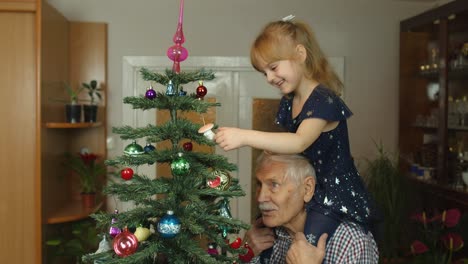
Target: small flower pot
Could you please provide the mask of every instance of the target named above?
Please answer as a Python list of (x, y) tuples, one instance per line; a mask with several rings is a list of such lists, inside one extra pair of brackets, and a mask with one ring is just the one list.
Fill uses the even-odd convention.
[(97, 116), (98, 106), (96, 105), (84, 105), (84, 122), (96, 122)]
[(82, 105), (78, 104), (67, 104), (66, 106), (65, 104), (66, 114), (66, 122), (71, 123), (77, 123), (81, 122), (81, 117)]
[(82, 207), (86, 209), (90, 209), (95, 207), (96, 203), (96, 193), (81, 193), (81, 195)]

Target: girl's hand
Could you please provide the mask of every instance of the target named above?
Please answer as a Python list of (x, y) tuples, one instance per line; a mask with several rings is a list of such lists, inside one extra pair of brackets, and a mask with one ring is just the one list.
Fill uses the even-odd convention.
[(305, 263), (309, 264), (313, 263), (314, 264), (321, 264), (325, 256), (325, 250), (326, 244), (327, 234), (322, 234), (318, 242), (317, 247), (314, 246), (309, 243), (302, 232), (297, 232), (295, 237), (287, 253), (286, 260), (286, 264), (301, 264)]
[(243, 141), (247, 130), (239, 129), (240, 128), (226, 127), (221, 127), (219, 128), (218, 128), (214, 138), (215, 142), (224, 150), (227, 151), (239, 148), (240, 147), (244, 146), (244, 145)]
[(263, 251), (273, 246), (275, 239), (274, 233), (272, 229), (264, 226), (262, 219), (260, 216), (252, 226), (246, 233), (244, 237), (244, 241), (247, 242), (254, 253), (255, 256), (259, 255)]

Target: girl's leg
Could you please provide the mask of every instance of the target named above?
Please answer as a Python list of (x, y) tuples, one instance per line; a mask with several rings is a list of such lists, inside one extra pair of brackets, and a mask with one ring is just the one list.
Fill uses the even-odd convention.
[(309, 203), (307, 206), (307, 216), (305, 225), (304, 229), (304, 233), (309, 242), (315, 246), (317, 246), (318, 240), (323, 233), (328, 233), (327, 243), (334, 233), (337, 228), (341, 223), (341, 219), (335, 213), (328, 211), (322, 209), (324, 208), (319, 208), (318, 204), (314, 203)]

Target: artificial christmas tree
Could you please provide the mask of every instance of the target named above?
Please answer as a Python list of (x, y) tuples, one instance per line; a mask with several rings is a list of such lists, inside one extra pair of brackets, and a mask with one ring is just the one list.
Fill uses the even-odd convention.
[[(122, 155), (106, 162), (110, 166), (117, 168), (123, 180), (111, 184), (105, 188), (105, 193), (122, 201), (132, 201), (136, 206), (132, 209), (112, 214), (100, 213), (93, 215), (100, 227), (105, 230), (111, 230), (106, 234), (111, 244), (108, 251), (99, 250), (83, 257), (85, 261), (93, 261), (97, 263), (157, 263), (161, 262), (174, 263), (232, 263), (239, 260), (238, 254), (246, 254), (245, 247), (230, 247), (230, 237), (236, 240), (239, 230), (248, 228), (247, 224), (230, 216), (229, 200), (234, 197), (243, 196), (244, 192), (238, 183), (229, 173), (237, 168), (224, 157), (214, 153), (202, 153), (193, 150), (193, 143), (215, 147), (212, 136), (207, 136), (205, 127), (213, 128), (213, 124), (198, 124), (181, 117), (181, 112), (195, 112), (201, 116), (211, 108), (221, 104), (204, 100), (207, 90), (203, 83), (215, 78), (213, 71), (203, 69), (187, 72), (180, 72), (180, 62), (187, 58), (188, 52), (182, 45), (184, 41), (182, 26), (183, 10), (183, 0), (181, 0), (178, 25), (173, 39), (175, 44), (168, 49), (167, 55), (173, 62), (173, 68), (162, 74), (142, 68), (140, 72), (143, 79), (167, 87), (164, 92), (156, 91), (152, 85), (140, 96), (124, 98), (124, 103), (132, 105), (135, 110), (157, 109), (161, 111), (170, 111), (170, 120), (163, 124), (157, 125), (149, 124), (145, 127), (123, 126), (112, 130), (124, 140), (132, 140), (131, 144), (126, 147)], [(155, 180), (138, 173), (138, 166), (145, 165), (158, 166), (162, 164), (170, 165), (172, 175), (159, 175)], [(193, 83), (199, 83), (195, 93), (188, 94), (181, 87)], [(164, 141), (170, 141), (169, 147), (164, 148), (157, 144)], [(145, 228), (143, 241), (137, 241), (142, 234), (141, 228)], [(220, 249), (221, 254), (212, 254), (216, 247)], [(146, 148), (139, 145), (137, 141), (146, 142)], [(132, 234), (131, 229), (139, 231)], [(124, 230), (117, 234), (115, 230)]]

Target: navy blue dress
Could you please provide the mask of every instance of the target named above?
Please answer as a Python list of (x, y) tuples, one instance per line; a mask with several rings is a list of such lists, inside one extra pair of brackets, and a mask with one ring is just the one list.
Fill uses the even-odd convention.
[(330, 122), (339, 120), (339, 125), (333, 130), (326, 132), (322, 132), (316, 141), (303, 152), (315, 168), (317, 181), (315, 193), (310, 205), (325, 215), (331, 214), (338, 215), (341, 220), (350, 220), (361, 224), (366, 227), (371, 221), (374, 207), (369, 194), (354, 164), (350, 150), (347, 123), (347, 119), (353, 114), (341, 98), (322, 85), (318, 85), (313, 91), (303, 106), (302, 110), (296, 118), (292, 118), (292, 103), (293, 95), (284, 96), (281, 100), (276, 120), (277, 124), (281, 125), (290, 132), (295, 133), (303, 120), (310, 118), (320, 118)]

